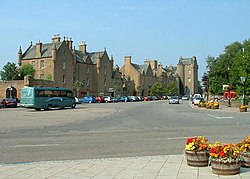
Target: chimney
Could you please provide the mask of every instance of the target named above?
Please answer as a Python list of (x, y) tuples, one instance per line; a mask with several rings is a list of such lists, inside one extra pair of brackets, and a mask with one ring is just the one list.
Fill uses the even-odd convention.
[(79, 43), (79, 50), (83, 52), (83, 54), (87, 54), (87, 50), (86, 47), (87, 45), (84, 40), (80, 45)]
[(159, 63), (155, 60), (151, 60), (150, 63), (152, 70), (157, 69), (157, 63)]
[(131, 56), (125, 56), (125, 65), (131, 64)]
[(150, 63), (150, 61), (148, 60), (144, 60), (144, 64), (149, 65)]
[(41, 58), (42, 46), (42, 42), (41, 44), (40, 39), (37, 44), (36, 42), (36, 58)]
[(69, 41), (68, 40), (69, 49), (72, 50), (72, 48), (73, 42), (71, 37)]
[(54, 35), (52, 38), (52, 43), (56, 42), (60, 42), (60, 38), (61, 40), (60, 35), (61, 34), (56, 34), (58, 35)]
[(158, 69), (162, 69), (162, 64), (160, 62), (158, 65)]

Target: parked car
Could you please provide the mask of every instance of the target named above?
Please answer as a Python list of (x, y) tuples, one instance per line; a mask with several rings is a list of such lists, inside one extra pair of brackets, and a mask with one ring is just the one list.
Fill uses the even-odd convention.
[(122, 96), (118, 98), (117, 97), (118, 102), (129, 102), (131, 100), (126, 96)]
[(179, 104), (179, 96), (171, 96), (171, 98), (169, 100), (169, 104)]
[(127, 97), (131, 100), (130, 101), (134, 102), (135, 101), (139, 101), (139, 98), (136, 96), (129, 96)]
[(17, 100), (13, 98), (7, 98), (3, 99), (1, 103), (5, 108), (9, 107), (13, 107), (16, 108), (17, 106)]
[(193, 99), (193, 103), (194, 105), (198, 105), (199, 103), (199, 102), (203, 101), (203, 98), (201, 97), (197, 97)]
[(110, 96), (105, 96), (103, 97), (105, 102), (108, 103), (114, 102), (114, 98)]
[(151, 97), (149, 96), (145, 96), (144, 98), (143, 96), (143, 101), (150, 101), (151, 99)]
[(105, 101), (103, 97), (102, 96), (98, 96), (97, 98), (96, 96), (96, 101), (99, 103), (104, 103)]
[(1, 102), (0, 104), (0, 108), (3, 108), (4, 106)]
[(82, 99), (83, 103), (96, 103), (96, 99), (92, 96), (87, 96)]
[(189, 100), (189, 95), (184, 95), (183, 97), (182, 95), (182, 100)]
[(81, 100), (79, 98), (75, 97), (75, 100), (76, 104), (81, 104)]

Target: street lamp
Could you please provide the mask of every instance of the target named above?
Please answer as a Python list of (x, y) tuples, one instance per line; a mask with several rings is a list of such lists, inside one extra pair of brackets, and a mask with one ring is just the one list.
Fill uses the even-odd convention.
[(245, 107), (245, 85), (246, 77), (242, 77), (242, 75), (240, 78), (243, 84), (243, 104)]

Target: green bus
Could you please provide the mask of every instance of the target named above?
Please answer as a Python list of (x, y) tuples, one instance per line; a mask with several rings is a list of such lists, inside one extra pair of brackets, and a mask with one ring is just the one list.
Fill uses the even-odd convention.
[(20, 107), (21, 106), (26, 108), (30, 108), (34, 109), (38, 111), (42, 109), (46, 110), (47, 109), (68, 107), (75, 108), (76, 104), (75, 98), (72, 90), (65, 88), (60, 88), (40, 87), (25, 87), (21, 89)]

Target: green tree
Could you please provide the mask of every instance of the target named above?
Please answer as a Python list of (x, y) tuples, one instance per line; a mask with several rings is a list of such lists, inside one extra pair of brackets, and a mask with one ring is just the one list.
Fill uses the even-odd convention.
[(73, 84), (73, 87), (76, 92), (76, 94), (75, 94), (78, 98), (80, 96), (80, 92), (83, 88), (83, 83), (77, 80), (77, 82), (76, 80)]
[(169, 83), (166, 87), (166, 94), (169, 95), (178, 95), (178, 88), (177, 83), (173, 82)]
[(31, 64), (25, 64), (21, 66), (20, 71), (20, 78), (22, 79), (25, 77), (23, 76), (29, 75), (33, 77), (35, 72), (35, 70)]
[(17, 67), (15, 63), (8, 62), (3, 68), (0, 72), (1, 79), (5, 81), (9, 81), (18, 79), (19, 77), (18, 67)]
[(242, 94), (243, 90), (243, 86), (240, 80), (240, 76), (244, 76), (247, 78), (246, 83), (246, 94), (250, 95), (250, 88), (249, 84), (250, 80), (250, 40), (246, 40), (242, 43), (238, 42), (235, 42), (225, 47), (225, 49), (223, 53), (218, 56), (220, 57), (212, 57), (210, 56), (206, 59), (207, 63), (208, 70), (209, 88), (210, 93), (219, 94), (223, 93), (222, 89), (222, 85), (226, 85), (224, 84), (230, 85), (230, 88), (236, 90), (237, 94)]
[(167, 89), (166, 91), (166, 86), (165, 86), (161, 83), (158, 82), (154, 83), (155, 84), (151, 87), (150, 91), (150, 95), (155, 96), (161, 96), (166, 93)]

